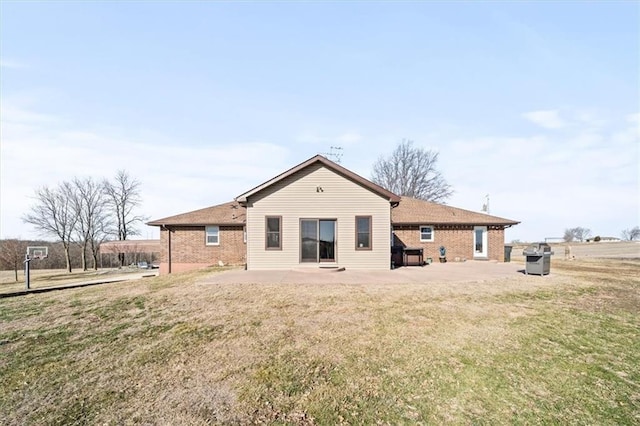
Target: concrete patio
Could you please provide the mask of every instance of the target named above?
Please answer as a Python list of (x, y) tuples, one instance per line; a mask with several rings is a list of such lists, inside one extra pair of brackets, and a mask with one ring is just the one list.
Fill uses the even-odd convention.
[(200, 283), (223, 284), (358, 284), (377, 284), (447, 282), (479, 282), (500, 278), (521, 276), (524, 266), (519, 263), (502, 263), (486, 261), (469, 261), (461, 262), (436, 263), (422, 267), (403, 267), (392, 270), (349, 270), (339, 271), (314, 268), (301, 268), (289, 270), (255, 271), (233, 270), (212, 274), (204, 278)]

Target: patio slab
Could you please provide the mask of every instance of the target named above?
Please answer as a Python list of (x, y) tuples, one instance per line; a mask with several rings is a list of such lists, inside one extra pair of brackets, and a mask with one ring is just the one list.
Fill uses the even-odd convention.
[(517, 263), (502, 263), (486, 261), (469, 261), (461, 262), (436, 263), (422, 267), (404, 267), (391, 270), (349, 270), (339, 271), (314, 268), (303, 268), (288, 270), (251, 271), (241, 270), (232, 270), (212, 274), (204, 278), (200, 283), (231, 284), (388, 284), (446, 282), (480, 282), (499, 278), (521, 276), (524, 265)]

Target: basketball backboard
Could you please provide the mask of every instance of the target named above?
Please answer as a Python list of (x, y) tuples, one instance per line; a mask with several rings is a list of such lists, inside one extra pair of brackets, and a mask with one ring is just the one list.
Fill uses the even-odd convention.
[(47, 257), (48, 257), (48, 247), (46, 246), (29, 246), (31, 247), (27, 247), (27, 252), (26, 254), (28, 255), (29, 259), (43, 259)]

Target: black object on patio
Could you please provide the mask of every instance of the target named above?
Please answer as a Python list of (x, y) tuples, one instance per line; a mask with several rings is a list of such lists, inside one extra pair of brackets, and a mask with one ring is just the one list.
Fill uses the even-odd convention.
[(424, 266), (424, 261), (423, 248), (417, 248), (405, 247), (403, 250), (403, 266)]

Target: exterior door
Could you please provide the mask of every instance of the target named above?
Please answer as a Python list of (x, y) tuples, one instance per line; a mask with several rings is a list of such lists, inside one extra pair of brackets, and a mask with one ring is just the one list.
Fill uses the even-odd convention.
[(488, 254), (487, 228), (486, 226), (475, 226), (474, 229), (474, 257), (479, 258), (486, 258)]
[(335, 262), (336, 230), (336, 220), (301, 219), (300, 224), (300, 232), (301, 240), (300, 244), (301, 256), (301, 262), (308, 263), (312, 262), (316, 263), (321, 262)]

